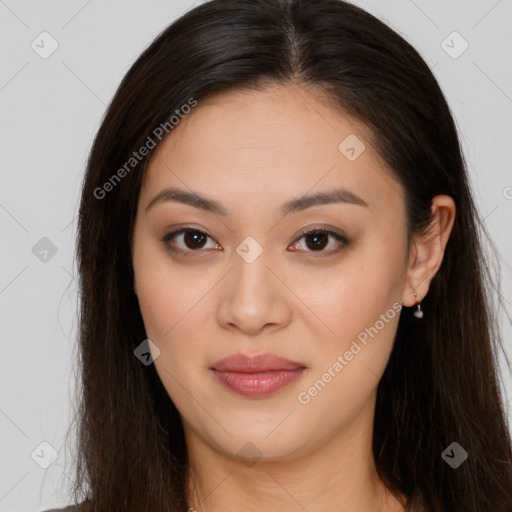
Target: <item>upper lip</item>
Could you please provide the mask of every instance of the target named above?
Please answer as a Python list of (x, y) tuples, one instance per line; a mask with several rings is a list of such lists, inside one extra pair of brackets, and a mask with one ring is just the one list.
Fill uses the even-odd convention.
[(305, 368), (304, 364), (287, 359), (274, 354), (267, 353), (252, 355), (247, 355), (242, 353), (238, 353), (224, 358), (216, 362), (211, 368), (218, 371), (230, 371), (244, 373), (251, 373), (267, 371), (288, 370), (295, 370), (301, 368)]

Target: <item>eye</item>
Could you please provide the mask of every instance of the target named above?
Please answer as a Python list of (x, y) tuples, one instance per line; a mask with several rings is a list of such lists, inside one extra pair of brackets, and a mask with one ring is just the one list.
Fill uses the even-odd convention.
[[(329, 254), (336, 253), (349, 245), (349, 240), (343, 235), (325, 227), (316, 227), (302, 232), (300, 237), (294, 245), (299, 245), (299, 243), (304, 237), (306, 249), (299, 249), (308, 252), (325, 252)], [(164, 235), (162, 240), (169, 251), (186, 253), (189, 252), (206, 252), (202, 250), (205, 246), (208, 239), (214, 240), (203, 231), (189, 227), (184, 227)], [(323, 250), (329, 245), (329, 238), (334, 239), (334, 244), (335, 248), (327, 251)], [(174, 240), (181, 240), (181, 245)], [(298, 251), (294, 247), (293, 252)]]
[[(165, 235), (162, 240), (170, 251), (181, 252), (197, 252), (205, 246), (205, 240), (211, 237), (202, 231), (197, 229), (184, 227)], [(178, 237), (182, 237), (182, 243), (186, 245), (184, 249), (183, 246), (176, 248), (175, 243), (170, 241)]]
[[(348, 239), (340, 233), (331, 230), (325, 227), (316, 227), (302, 232), (301, 236), (298, 240), (305, 239), (306, 252), (318, 252), (331, 254), (339, 252), (345, 247), (349, 245)], [(332, 250), (325, 251), (324, 248), (329, 245), (329, 236), (335, 240), (334, 245), (336, 247)]]

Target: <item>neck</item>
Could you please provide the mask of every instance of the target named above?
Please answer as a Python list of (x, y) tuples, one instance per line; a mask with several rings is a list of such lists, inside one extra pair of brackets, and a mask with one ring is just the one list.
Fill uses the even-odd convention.
[(188, 501), (191, 512), (222, 512), (276, 510), (283, 512), (302, 510), (334, 510), (338, 512), (371, 511), (402, 512), (404, 508), (397, 499), (390, 494), (377, 474), (372, 451), (373, 407), (366, 407), (354, 421), (335, 436), (328, 439), (315, 439), (305, 452), (302, 446), (300, 454), (291, 454), (279, 460), (258, 459), (251, 462), (244, 461), (216, 450), (193, 432), (188, 431), (187, 440), (191, 464), (194, 470), (188, 474)]

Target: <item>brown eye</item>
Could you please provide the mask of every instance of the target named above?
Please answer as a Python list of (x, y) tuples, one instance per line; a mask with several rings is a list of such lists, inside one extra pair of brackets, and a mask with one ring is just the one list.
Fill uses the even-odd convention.
[(320, 250), (324, 249), (327, 244), (328, 246), (329, 239), (329, 235), (323, 232), (315, 232), (315, 233), (307, 235), (305, 237), (307, 247), (312, 250)]
[[(182, 228), (173, 232), (166, 234), (162, 240), (166, 245), (168, 249), (172, 251), (191, 252), (197, 251), (204, 248), (208, 238), (212, 238), (205, 233), (196, 229)], [(181, 244), (178, 243), (181, 236)], [(174, 238), (175, 239), (179, 240), (175, 243)]]
[[(292, 251), (300, 251), (312, 253), (321, 253), (332, 254), (337, 252), (349, 245), (348, 239), (343, 235), (334, 231), (318, 227), (303, 232), (298, 240), (293, 246), (296, 247), (303, 238), (305, 242), (305, 248), (294, 248)], [(209, 239), (214, 240), (201, 230), (184, 227), (165, 235), (162, 240), (169, 251), (185, 253), (203, 253)], [(215, 243), (210, 249), (218, 247)], [(330, 251), (325, 249), (330, 247)]]
[(184, 237), (183, 239), (185, 244), (188, 248), (195, 249), (202, 248), (205, 243), (207, 237), (204, 233), (197, 231), (188, 231), (184, 233)]
[[(330, 230), (316, 228), (303, 232), (299, 240), (305, 239), (305, 252), (321, 252), (334, 253), (339, 251), (349, 244), (348, 240), (345, 236)], [(335, 240), (332, 245), (334, 244), (334, 249), (325, 251), (324, 249), (329, 246), (330, 238)]]

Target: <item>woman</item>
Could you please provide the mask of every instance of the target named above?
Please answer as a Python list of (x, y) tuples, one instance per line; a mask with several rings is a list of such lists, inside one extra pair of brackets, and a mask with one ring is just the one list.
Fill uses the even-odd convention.
[(82, 190), (77, 250), (81, 286), (80, 343), (82, 390), (79, 414), (79, 454), (74, 492), (76, 510), (107, 511), (329, 510), (344, 511), (512, 511), (512, 453), (494, 357), (499, 349), (487, 287), (489, 278), (477, 229), (480, 221), (473, 200), (454, 122), (441, 90), (425, 62), (405, 40), (370, 14), (341, 0), (211, 0), (195, 8), (170, 25), (142, 54), (122, 81), (94, 141)]

